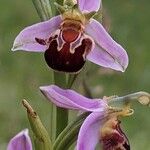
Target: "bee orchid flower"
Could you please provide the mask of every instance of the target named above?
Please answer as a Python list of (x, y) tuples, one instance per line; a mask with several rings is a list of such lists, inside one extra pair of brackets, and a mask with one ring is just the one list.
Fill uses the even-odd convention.
[(7, 150), (32, 150), (32, 145), (31, 140), (28, 134), (28, 129), (26, 129), (20, 132), (14, 137), (12, 138), (8, 144)]
[(77, 0), (69, 0), (73, 3), (66, 3), (69, 1), (65, 0), (63, 7), (56, 3), (56, 7), (57, 7), (61, 13), (61, 15), (55, 16), (50, 19), (50, 20), (38, 23), (31, 26), (27, 27), (22, 31), (19, 34), (16, 38), (14, 42), (12, 50), (14, 51), (21, 50), (32, 52), (43, 52), (46, 61), (49, 67), (57, 71), (61, 71), (69, 73), (76, 73), (80, 71), (84, 65), (86, 60), (88, 60), (98, 65), (120, 71), (124, 72), (128, 65), (128, 56), (126, 52), (121, 45), (114, 41), (101, 24), (92, 17), (100, 8), (101, 0), (81, 0), (75, 1)]
[(109, 101), (105, 98), (106, 99), (90, 99), (79, 94), (72, 90), (70, 90), (66, 89), (66, 90), (62, 89), (57, 86), (53, 85), (49, 85), (51, 86), (44, 86), (40, 87), (41, 92), (46, 96), (48, 100), (52, 101), (56, 106), (68, 109), (72, 109), (85, 112), (87, 111), (92, 113), (85, 119), (81, 127), (78, 135), (77, 144), (77, 150), (93, 150), (95, 149), (97, 144), (99, 143), (103, 149), (104, 150), (130, 150), (130, 146), (127, 137), (122, 130), (120, 126), (120, 122), (119, 118), (122, 117), (131, 115), (134, 112), (129, 107), (117, 108), (113, 108), (108, 105)]

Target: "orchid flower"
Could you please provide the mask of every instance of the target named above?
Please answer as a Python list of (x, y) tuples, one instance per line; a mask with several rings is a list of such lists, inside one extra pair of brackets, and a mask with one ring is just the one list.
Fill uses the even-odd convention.
[(44, 86), (40, 87), (41, 92), (48, 98), (48, 100), (52, 101), (56, 106), (68, 109), (74, 109), (80, 111), (87, 112), (85, 111), (91, 112), (89, 116), (86, 118), (81, 127), (79, 133), (77, 141), (77, 150), (93, 150), (95, 149), (97, 144), (100, 143), (103, 149), (104, 150), (130, 150), (130, 147), (129, 142), (126, 136), (122, 130), (120, 126), (120, 120), (117, 118), (120, 117), (131, 115), (133, 111), (128, 107), (126, 106), (125, 108), (119, 109), (114, 109), (108, 105), (108, 101), (106, 98), (102, 99), (90, 99), (79, 94), (72, 90), (66, 90), (62, 89), (55, 85), (50, 85), (52, 86)]
[(128, 56), (125, 50), (119, 44), (114, 41), (104, 28), (99, 22), (92, 18), (95, 13), (100, 9), (101, 0), (77, 0), (79, 1), (74, 0), (70, 1), (64, 0), (64, 4), (65, 5), (61, 6), (55, 3), (57, 7), (61, 13), (61, 15), (55, 16), (50, 19), (50, 20), (38, 23), (31, 26), (27, 27), (22, 31), (19, 34), (16, 38), (14, 42), (12, 50), (14, 51), (21, 50), (32, 52), (43, 52), (46, 62), (48, 66), (56, 71), (61, 71), (71, 73), (75, 73), (79, 72), (84, 65), (86, 60), (88, 60), (98, 65), (124, 72), (128, 65)]
[(14, 137), (12, 138), (8, 144), (7, 150), (32, 150), (32, 145), (31, 140), (28, 134), (28, 129), (26, 129), (20, 132)]

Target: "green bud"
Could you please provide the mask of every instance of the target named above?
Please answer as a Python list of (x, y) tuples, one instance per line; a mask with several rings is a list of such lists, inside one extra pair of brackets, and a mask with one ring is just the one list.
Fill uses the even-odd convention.
[(47, 132), (40, 119), (38, 115), (37, 114), (26, 100), (23, 100), (22, 102), (23, 106), (27, 109), (27, 114), (30, 125), (32, 130), (34, 134), (35, 140), (35, 146), (36, 150), (52, 150), (52, 146), (51, 141)]

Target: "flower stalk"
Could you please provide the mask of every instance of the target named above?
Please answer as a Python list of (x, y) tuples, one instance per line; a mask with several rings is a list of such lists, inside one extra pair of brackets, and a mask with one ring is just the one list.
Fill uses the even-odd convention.
[(37, 114), (26, 100), (23, 100), (22, 102), (23, 106), (27, 109), (27, 114), (31, 128), (34, 134), (35, 138), (35, 148), (38, 150), (52, 150), (52, 144), (50, 139), (48, 133), (42, 123), (38, 115)]
[[(68, 122), (68, 110), (66, 109), (61, 108), (57, 107), (56, 108), (56, 137), (61, 133), (63, 129), (67, 126)], [(61, 73), (57, 72), (54, 71), (54, 83), (59, 86), (63, 88), (67, 87), (66, 86), (66, 77), (65, 73)]]

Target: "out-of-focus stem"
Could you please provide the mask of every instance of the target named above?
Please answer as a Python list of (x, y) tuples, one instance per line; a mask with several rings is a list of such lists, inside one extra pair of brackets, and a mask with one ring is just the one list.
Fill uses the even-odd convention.
[(49, 19), (53, 16), (51, 6), (49, 0), (32, 0), (35, 7), (39, 16), (41, 19), (41, 20), (45, 21), (43, 20), (48, 20)]

